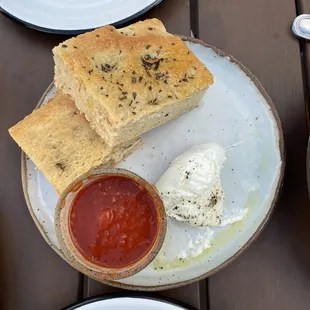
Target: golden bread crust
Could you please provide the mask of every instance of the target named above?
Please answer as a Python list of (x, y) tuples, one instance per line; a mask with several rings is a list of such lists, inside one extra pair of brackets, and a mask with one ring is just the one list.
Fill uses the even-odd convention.
[(63, 60), (64, 65), (70, 69), (94, 100), (88, 103), (90, 109), (99, 102), (111, 125), (125, 124), (133, 119), (138, 119), (153, 112), (161, 109), (163, 105), (171, 104), (190, 97), (214, 83), (212, 75), (207, 69), (188, 48), (181, 39), (166, 32), (162, 23), (158, 20), (153, 19), (137, 23), (122, 29), (117, 30), (110, 25), (65, 41), (53, 50), (55, 55)]
[(109, 148), (89, 125), (84, 116), (77, 109), (73, 101), (66, 95), (58, 94), (55, 98), (51, 100), (46, 104), (9, 129), (9, 133), (16, 142), (22, 149), (32, 160), (58, 192), (59, 194), (77, 177), (93, 168), (97, 167), (103, 164), (113, 164), (123, 159), (131, 153), (140, 142), (139, 140), (133, 141), (125, 146), (114, 149)]

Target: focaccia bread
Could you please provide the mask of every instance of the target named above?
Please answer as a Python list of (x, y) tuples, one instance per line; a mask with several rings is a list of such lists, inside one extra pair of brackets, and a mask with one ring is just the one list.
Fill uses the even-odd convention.
[(57, 88), (73, 98), (78, 109), (84, 113), (91, 125), (102, 138), (111, 146), (127, 141), (196, 107), (205, 91), (213, 82), (212, 74), (208, 70), (189, 49), (181, 39), (166, 32), (164, 25), (157, 18), (137, 23), (122, 29), (117, 30), (110, 25), (65, 41), (53, 49), (55, 64), (55, 83)]
[(122, 146), (112, 149), (105, 144), (104, 142), (89, 125), (83, 114), (78, 111), (73, 101), (66, 95), (59, 94), (45, 105), (32, 113), (13, 127), (9, 129), (9, 133), (16, 142), (42, 172), (59, 194), (76, 178), (92, 169), (101, 165), (112, 165), (122, 160), (131, 154), (140, 144), (141, 140), (137, 139)]

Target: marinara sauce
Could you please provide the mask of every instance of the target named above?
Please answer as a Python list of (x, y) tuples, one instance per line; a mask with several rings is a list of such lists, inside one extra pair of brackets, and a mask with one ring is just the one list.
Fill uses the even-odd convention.
[(153, 245), (156, 238), (158, 222), (158, 216), (154, 202), (149, 192), (139, 184), (133, 180), (124, 176), (116, 176), (105, 177), (95, 180), (80, 191), (75, 198), (72, 206), (69, 220), (70, 220), (71, 235), (75, 245), (86, 258), (97, 264), (105, 267), (116, 268), (127, 266), (137, 261), (145, 255)]

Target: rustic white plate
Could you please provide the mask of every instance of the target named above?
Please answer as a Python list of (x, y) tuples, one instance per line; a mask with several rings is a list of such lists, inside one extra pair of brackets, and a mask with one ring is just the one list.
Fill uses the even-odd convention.
[(97, 297), (86, 300), (74, 305), (67, 308), (64, 310), (103, 310), (101, 309), (110, 310), (174, 310), (197, 310), (192, 307), (176, 301), (168, 299), (163, 297), (159, 299), (152, 296), (144, 295), (140, 296), (139, 294), (135, 295), (129, 294), (113, 294), (112, 296), (108, 295), (101, 297)]
[[(154, 183), (165, 170), (173, 159), (195, 144), (210, 142), (215, 142), (227, 148), (227, 159), (221, 175), (226, 198), (224, 203), (225, 213), (234, 221), (247, 210), (247, 214), (243, 220), (220, 228), (212, 229), (206, 228), (201, 230), (169, 220), (167, 235), (162, 249), (152, 264), (134, 276), (116, 282), (106, 281), (107, 284), (129, 289), (148, 290), (159, 290), (187, 284), (213, 274), (232, 260), (256, 238), (270, 216), (281, 186), (284, 170), (284, 144), (282, 131), (279, 119), (271, 100), (257, 80), (244, 66), (215, 48), (195, 39), (184, 38), (190, 48), (202, 62), (206, 64), (214, 76), (215, 82), (202, 99), (202, 104), (196, 109), (166, 124), (143, 135), (144, 145), (126, 160), (116, 166), (133, 171), (147, 180)], [(23, 155), (22, 164), (23, 185), (26, 199), (29, 209), (42, 234), (49, 244), (62, 256), (55, 234), (54, 225), (54, 211), (58, 197), (54, 189), (32, 162)], [(175, 259), (183, 249), (189, 248), (190, 238), (196, 238), (206, 249), (195, 258), (183, 259)], [(43, 96), (38, 106), (44, 103), (54, 95), (55, 88), (51, 85)]]
[(91, 29), (110, 24), (118, 24), (127, 22), (141, 15), (162, 1), (163, 0), (72, 0), (0, 0), (0, 10), (12, 17), (23, 23), (29, 27), (46, 32), (68, 34), (74, 34), (87, 31)]

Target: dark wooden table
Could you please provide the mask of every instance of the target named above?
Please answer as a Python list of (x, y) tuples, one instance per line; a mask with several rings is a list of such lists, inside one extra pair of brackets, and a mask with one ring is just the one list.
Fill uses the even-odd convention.
[[(162, 19), (170, 32), (189, 36), (191, 30), (202, 39), (233, 55), (247, 66), (260, 80), (272, 98), (279, 112), (285, 133), (287, 152), (287, 167), (282, 196), (270, 223), (256, 242), (230, 265), (208, 279), (188, 286), (158, 293), (183, 301), (200, 309), (223, 310), (241, 310), (310, 309), (310, 209), (306, 181), (306, 169), (305, 160), (308, 135), (307, 124), (307, 107), (309, 100), (310, 49), (306, 42), (299, 42), (290, 34), (290, 25), (296, 14), (310, 12), (310, 0), (236, 0), (232, 1), (218, 0), (167, 0), (141, 18), (154, 17)], [(20, 151), (8, 135), (7, 129), (32, 111), (40, 97), (53, 78), (53, 62), (51, 49), (65, 38), (41, 33), (26, 28), (0, 15), (0, 141), (1, 145), (0, 160), (0, 243), (1, 309), (59, 309), (82, 298), (119, 290), (93, 281), (82, 276), (68, 265), (46, 244), (33, 222), (26, 207), (20, 181)]]

